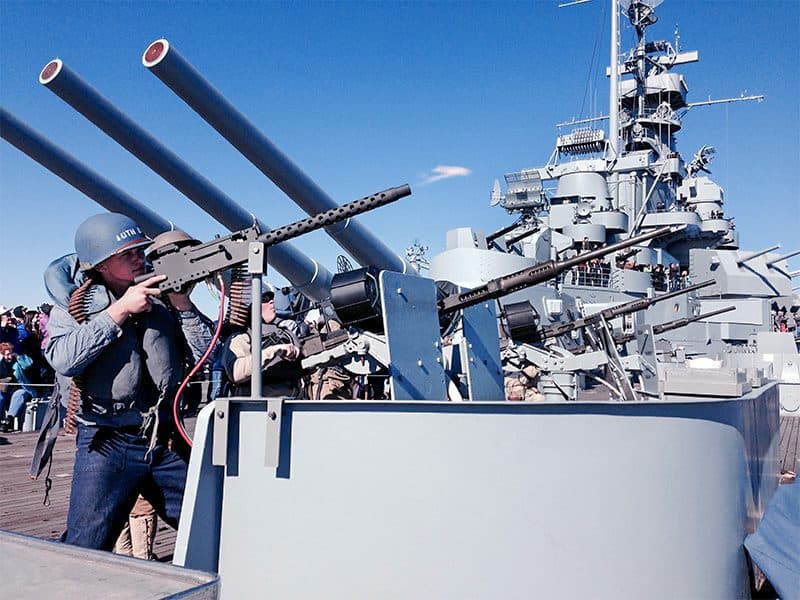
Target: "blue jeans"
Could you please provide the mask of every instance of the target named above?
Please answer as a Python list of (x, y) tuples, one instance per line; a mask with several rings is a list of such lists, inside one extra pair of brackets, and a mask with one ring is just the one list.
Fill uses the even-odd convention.
[(179, 455), (158, 443), (147, 458), (148, 441), (135, 434), (107, 428), (98, 428), (78, 425), (77, 446), (67, 524), (67, 531), (63, 539), (66, 543), (84, 547), (111, 551), (140, 492), (152, 504), (161, 518), (172, 527), (177, 528), (186, 479), (187, 464)]
[(24, 420), (25, 412), (25, 408), (29, 400), (33, 397), (32, 394), (25, 390), (20, 388), (13, 392), (8, 411), (8, 415), (13, 416), (20, 420), (20, 428), (21, 426), (21, 421)]

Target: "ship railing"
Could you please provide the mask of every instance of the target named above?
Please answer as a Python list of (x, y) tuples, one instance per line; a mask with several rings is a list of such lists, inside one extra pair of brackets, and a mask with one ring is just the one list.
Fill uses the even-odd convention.
[(611, 271), (609, 263), (601, 263), (598, 265), (579, 265), (561, 274), (556, 280), (558, 284), (604, 288), (610, 288)]

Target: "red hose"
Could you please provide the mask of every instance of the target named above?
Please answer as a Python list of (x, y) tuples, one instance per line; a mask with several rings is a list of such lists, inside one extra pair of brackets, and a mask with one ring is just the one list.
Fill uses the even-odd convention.
[(220, 334), (224, 319), (225, 295), (225, 285), (221, 276), (218, 276), (221, 297), (219, 313), (217, 325), (208, 348), (196, 365), (192, 368), (177, 390), (173, 405), (173, 416), (177, 431), (191, 449), (193, 445), (192, 440), (186, 431), (179, 413), (180, 399), (185, 388), (188, 384), (191, 378), (200, 368), (205, 362), (215, 346)]

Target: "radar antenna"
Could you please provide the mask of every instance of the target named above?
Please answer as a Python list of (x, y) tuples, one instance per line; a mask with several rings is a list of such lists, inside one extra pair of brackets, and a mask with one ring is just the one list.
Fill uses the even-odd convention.
[(693, 176), (702, 171), (706, 173), (711, 173), (707, 167), (711, 163), (716, 153), (714, 146), (704, 145), (697, 151), (690, 164), (687, 167), (687, 171), (690, 176)]

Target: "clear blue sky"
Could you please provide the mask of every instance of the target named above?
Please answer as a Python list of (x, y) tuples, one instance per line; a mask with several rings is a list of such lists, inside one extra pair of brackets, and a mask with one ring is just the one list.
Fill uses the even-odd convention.
[[(151, 41), (164, 37), (339, 203), (408, 181), (414, 196), (360, 218), (399, 254), (414, 241), (430, 247), (430, 257), (443, 250), (447, 229), (474, 225), (488, 232), (511, 222), (503, 210), (487, 205), (493, 181), (505, 173), (545, 164), (554, 146), (557, 122), (607, 112), (608, 8), (603, 0), (559, 10), (556, 0), (525, 2), (47, 2), (4, 0), (0, 3), (0, 105), (136, 198), (203, 240), (224, 229), (39, 83), (38, 72), (56, 56), (230, 196), (275, 228), (306, 215), (140, 64), (141, 55)], [(672, 41), (677, 24), (682, 50), (699, 50), (701, 62), (682, 67), (693, 101), (760, 93), (766, 101), (694, 109), (687, 114), (678, 147), (688, 161), (703, 143), (717, 147), (712, 176), (726, 189), (726, 214), (736, 217), (743, 248), (757, 250), (779, 243), (785, 253), (800, 247), (800, 1), (669, 0), (657, 9), (660, 19), (649, 35)], [(53, 258), (72, 251), (73, 231), (83, 219), (103, 209), (7, 143), (0, 140), (0, 255), (0, 303), (34, 305), (46, 299), (40, 273)], [(297, 240), (294, 245), (334, 271), (339, 248), (319, 232)], [(470, 174), (420, 185), (440, 165), (465, 167)], [(621, 46), (627, 50), (634, 35), (624, 21)], [(800, 256), (789, 263), (800, 270)]]

